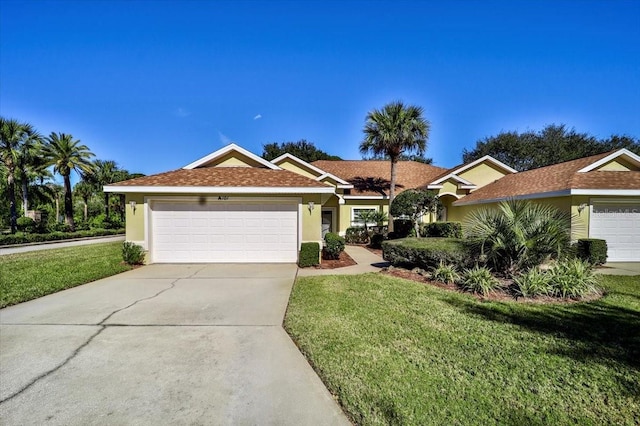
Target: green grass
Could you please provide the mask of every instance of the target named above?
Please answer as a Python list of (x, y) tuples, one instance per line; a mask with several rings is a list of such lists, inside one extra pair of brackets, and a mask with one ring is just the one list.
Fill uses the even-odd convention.
[(122, 242), (115, 243), (96, 244), (65, 248), (36, 251), (17, 254), (0, 256), (0, 308), (34, 299), (49, 294), (123, 272), (132, 269), (127, 265), (122, 263)]
[(294, 288), (285, 321), (285, 327), (353, 421), (358, 424), (472, 425), (483, 424), (530, 425), (557, 424), (640, 424), (640, 277), (603, 277), (601, 284), (610, 294), (595, 302), (551, 305), (481, 302), (470, 296), (379, 274), (356, 276), (327, 276), (299, 278)]

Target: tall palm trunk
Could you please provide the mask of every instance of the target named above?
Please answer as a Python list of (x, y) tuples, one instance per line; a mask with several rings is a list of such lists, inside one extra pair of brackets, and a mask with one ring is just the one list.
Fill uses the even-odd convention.
[(15, 183), (13, 174), (13, 170), (9, 170), (7, 179), (8, 189), (8, 193), (10, 208), (10, 225), (12, 234), (16, 232), (17, 228), (17, 216), (15, 194)]
[(65, 221), (70, 227), (71, 231), (75, 231), (75, 226), (74, 222), (73, 213), (72, 194), (70, 180), (70, 175), (66, 175), (64, 178), (64, 185), (65, 189), (64, 196)]
[(87, 222), (88, 218), (88, 198), (83, 198), (84, 210), (83, 208), (84, 218), (84, 222)]
[(107, 192), (104, 192), (104, 196), (105, 212), (105, 218), (109, 218), (110, 209), (109, 208), (109, 199), (110, 199), (109, 195), (111, 195)]
[(391, 214), (391, 204), (395, 196), (395, 190), (397, 174), (397, 165), (398, 159), (393, 157), (391, 159), (391, 174), (389, 194), (389, 212), (388, 219), (389, 217), (388, 228), (388, 232), (394, 232), (393, 220), (393, 216)]
[(26, 218), (27, 215), (28, 205), (28, 184), (26, 179), (22, 179), (22, 194), (23, 214)]

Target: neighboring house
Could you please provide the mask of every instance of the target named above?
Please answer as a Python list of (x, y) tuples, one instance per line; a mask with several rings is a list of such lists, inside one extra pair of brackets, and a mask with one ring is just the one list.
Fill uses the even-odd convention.
[[(310, 164), (287, 153), (270, 162), (234, 144), (231, 144), (178, 170), (134, 179), (105, 186), (105, 191), (127, 194), (127, 240), (138, 243), (148, 250), (148, 262), (296, 262), (301, 242), (320, 241), (327, 231), (343, 234), (349, 226), (360, 225), (358, 218), (363, 210), (374, 209), (388, 212), (390, 165), (388, 161), (317, 161)], [(508, 166), (488, 156), (467, 164), (448, 169), (411, 161), (402, 161), (398, 163), (397, 194), (409, 188), (426, 188), (436, 190), (445, 208), (439, 217), (425, 217), (426, 221), (463, 219), (466, 213), (483, 205), (492, 205), (501, 199), (522, 197), (547, 201), (577, 214), (587, 229), (579, 235), (606, 238), (610, 246), (610, 260), (639, 260), (640, 158), (624, 150), (518, 174)], [(607, 226), (613, 208), (624, 224), (626, 235), (635, 236), (632, 242), (622, 242), (618, 232)]]

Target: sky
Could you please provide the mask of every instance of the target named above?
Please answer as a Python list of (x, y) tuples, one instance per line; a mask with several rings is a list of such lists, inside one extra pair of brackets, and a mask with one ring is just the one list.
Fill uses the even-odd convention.
[(36, 1), (0, 0), (0, 115), (32, 123), (40, 133), (69, 132), (104, 160), (112, 160), (131, 172), (151, 174), (179, 168), (218, 149), (232, 141), (260, 156), (263, 144), (306, 139), (328, 153), (347, 159), (361, 159), (358, 149), (367, 112), (396, 100), (422, 107), (431, 127), (426, 155), (438, 166), (451, 167), (460, 163), (463, 149), (472, 149), (478, 140), (506, 131), (540, 130), (553, 122), (603, 139), (615, 133), (640, 138), (640, 1), (490, 1), (303, 1)]

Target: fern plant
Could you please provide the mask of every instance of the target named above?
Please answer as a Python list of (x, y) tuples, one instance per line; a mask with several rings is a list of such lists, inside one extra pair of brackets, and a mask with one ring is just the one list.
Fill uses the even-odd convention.
[(466, 269), (462, 274), (460, 281), (460, 286), (466, 291), (474, 293), (478, 293), (485, 296), (497, 289), (500, 285), (499, 281), (495, 278), (490, 270), (485, 267), (481, 267), (476, 265), (476, 266), (470, 269)]
[(456, 270), (455, 266), (452, 264), (445, 264), (442, 262), (440, 262), (439, 266), (433, 269), (431, 276), (434, 280), (450, 284), (453, 284), (459, 280), (460, 276)]

